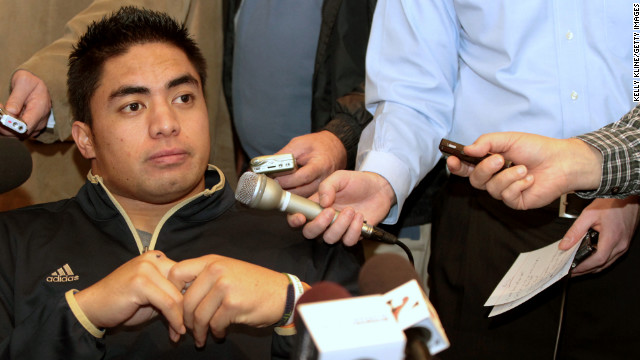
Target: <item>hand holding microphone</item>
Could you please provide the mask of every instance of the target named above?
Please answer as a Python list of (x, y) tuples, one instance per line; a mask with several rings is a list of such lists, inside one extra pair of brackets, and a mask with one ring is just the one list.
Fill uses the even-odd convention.
[[(320, 214), (323, 209), (320, 205), (306, 198), (291, 193), (282, 189), (276, 181), (263, 174), (258, 174), (250, 172), (246, 172), (240, 177), (235, 195), (236, 199), (240, 202), (253, 208), (266, 210), (277, 209), (284, 212), (291, 213), (302, 213), (308, 220), (313, 219)], [(376, 227), (363, 223), (361, 233), (364, 238), (391, 244), (399, 243), (395, 236)], [(338, 216), (338, 211), (334, 219)]]

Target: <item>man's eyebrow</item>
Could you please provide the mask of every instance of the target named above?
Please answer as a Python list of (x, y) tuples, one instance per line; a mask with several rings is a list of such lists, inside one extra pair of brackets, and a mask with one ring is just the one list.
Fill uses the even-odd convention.
[(196, 78), (189, 74), (185, 74), (185, 75), (179, 77), (175, 79), (170, 81), (166, 84), (168, 89), (174, 87), (184, 84), (190, 84), (195, 86), (199, 86), (199, 82)]
[(150, 92), (149, 88), (141, 86), (123, 86), (113, 91), (109, 96), (109, 100), (113, 100), (115, 98), (122, 97), (133, 94), (149, 94)]
[[(126, 85), (119, 88), (112, 92), (109, 96), (109, 100), (113, 100), (115, 98), (122, 97), (133, 94), (143, 94), (147, 95), (150, 94), (150, 89), (146, 87), (142, 86), (132, 86)], [(179, 77), (168, 82), (165, 88), (169, 89), (183, 84), (191, 84), (195, 86), (199, 86), (198, 80), (194, 77), (188, 74)]]

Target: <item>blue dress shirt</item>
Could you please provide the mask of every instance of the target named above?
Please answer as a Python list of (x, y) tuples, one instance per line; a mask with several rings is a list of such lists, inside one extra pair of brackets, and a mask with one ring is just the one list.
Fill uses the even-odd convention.
[(358, 170), (377, 172), (390, 182), (399, 201), (384, 222), (393, 223), (410, 191), (441, 157), (437, 146), (443, 137), (464, 144), (472, 143), (481, 134), (499, 131), (522, 131), (558, 138), (566, 138), (594, 130), (618, 119), (633, 107), (632, 96), (633, 0), (490, 0), (379, 0), (375, 13), (367, 57), (366, 103), (375, 117), (362, 134), (358, 154)]

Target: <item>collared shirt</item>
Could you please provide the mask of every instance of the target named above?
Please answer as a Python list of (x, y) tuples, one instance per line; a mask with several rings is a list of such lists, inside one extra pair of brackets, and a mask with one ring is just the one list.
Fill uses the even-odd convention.
[(597, 190), (590, 192), (579, 192), (578, 195), (591, 198), (596, 197), (612, 197), (623, 198), (630, 195), (640, 194), (640, 104), (618, 121), (593, 132), (578, 136), (577, 138), (598, 149), (603, 155), (602, 177), (600, 186)]
[(394, 222), (408, 193), (441, 157), (437, 144), (445, 137), (463, 144), (470, 144), (481, 134), (499, 131), (522, 131), (558, 138), (566, 138), (597, 129), (619, 118), (632, 107), (632, 88), (633, 2), (629, 0), (608, 0), (592, 1), (570, 0), (557, 1), (541, 0), (516, 1), (502, 0), (380, 0), (377, 6), (368, 48), (366, 98), (368, 109), (376, 116), (361, 136), (358, 155), (358, 170), (378, 172), (391, 183), (398, 200), (385, 222)]

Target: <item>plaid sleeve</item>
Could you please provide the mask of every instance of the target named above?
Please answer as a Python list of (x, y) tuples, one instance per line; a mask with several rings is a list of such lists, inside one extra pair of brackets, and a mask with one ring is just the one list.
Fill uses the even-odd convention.
[(640, 104), (616, 122), (590, 133), (578, 136), (577, 138), (598, 149), (603, 155), (602, 177), (600, 186), (597, 190), (589, 192), (578, 192), (579, 196), (588, 198), (603, 197), (623, 198), (631, 195), (640, 194)]

